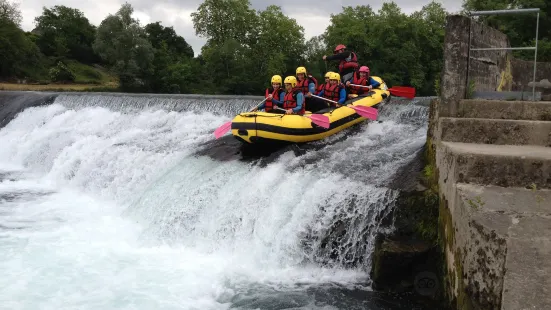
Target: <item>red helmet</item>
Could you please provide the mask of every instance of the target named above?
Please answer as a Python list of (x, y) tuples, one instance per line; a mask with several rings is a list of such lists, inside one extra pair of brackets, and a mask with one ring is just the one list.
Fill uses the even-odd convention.
[(347, 48), (346, 47), (346, 46), (342, 44), (338, 44), (340, 45), (337, 45), (334, 51), (335, 52), (339, 50)]
[(368, 74), (370, 73), (370, 69), (366, 66), (362, 66), (361, 68), (360, 66), (359, 72), (364, 72)]

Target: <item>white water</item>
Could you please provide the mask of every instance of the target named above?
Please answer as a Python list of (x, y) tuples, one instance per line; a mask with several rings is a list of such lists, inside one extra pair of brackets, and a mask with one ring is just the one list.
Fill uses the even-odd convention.
[[(199, 144), (213, 139), (212, 131), (228, 119), (207, 113), (169, 112), (154, 109), (125, 114), (98, 107), (69, 110), (58, 103), (50, 106), (27, 109), (0, 131), (0, 173), (6, 174), (0, 184), (0, 302), (4, 309), (225, 309), (247, 298), (270, 295), (276, 291), (295, 291), (330, 283), (356, 287), (367, 280), (367, 274), (360, 269), (323, 268), (314, 262), (316, 253), (306, 250), (302, 243), (307, 236), (322, 236), (337, 216), (354, 216), (347, 209), (346, 201), (352, 192), (358, 195), (359, 213), (383, 212), (382, 201), (394, 195), (386, 189), (373, 187), (424, 143), (424, 129), (392, 121), (364, 126), (359, 134), (317, 152), (298, 157), (289, 151), (265, 168), (241, 162), (219, 162), (206, 157), (190, 156)], [(395, 152), (376, 166), (367, 166), (378, 174), (365, 179), (340, 173), (345, 156), (374, 160), (389, 152)], [(296, 306), (314, 306), (314, 299), (307, 295), (295, 298)], [(386, 144), (377, 144), (386, 134), (401, 136)], [(320, 157), (312, 164), (307, 163), (312, 156)], [(289, 301), (270, 302), (273, 307)], [(359, 160), (345, 160), (351, 165)]]

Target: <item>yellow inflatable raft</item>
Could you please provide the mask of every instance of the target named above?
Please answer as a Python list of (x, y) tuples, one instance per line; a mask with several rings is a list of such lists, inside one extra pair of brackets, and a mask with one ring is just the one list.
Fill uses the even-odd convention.
[[(261, 112), (248, 112), (239, 114), (232, 120), (231, 131), (234, 137), (243, 142), (248, 144), (275, 143), (281, 142), (294, 143), (302, 143), (320, 140), (343, 130), (366, 119), (356, 113), (353, 109), (345, 107), (329, 108), (317, 112), (314, 114), (322, 114), (328, 117), (330, 122), (330, 127), (327, 129), (316, 125), (309, 118), (298, 115), (290, 115)], [(391, 97), (386, 84), (380, 77), (373, 76), (371, 77), (381, 83), (380, 88), (372, 90), (368, 93), (349, 100), (346, 102), (356, 106), (361, 106), (378, 108)], [(307, 111), (305, 115), (312, 114)]]

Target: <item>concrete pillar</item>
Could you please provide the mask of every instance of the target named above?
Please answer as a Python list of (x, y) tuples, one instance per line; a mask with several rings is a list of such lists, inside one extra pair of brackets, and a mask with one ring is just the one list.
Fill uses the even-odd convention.
[(450, 116), (456, 116), (458, 104), (460, 99), (464, 99), (466, 80), (468, 52), (469, 28), (469, 18), (459, 15), (448, 15), (446, 18), (446, 26), (444, 44), (444, 60), (441, 84), (441, 98), (439, 110), (439, 116), (445, 117)]

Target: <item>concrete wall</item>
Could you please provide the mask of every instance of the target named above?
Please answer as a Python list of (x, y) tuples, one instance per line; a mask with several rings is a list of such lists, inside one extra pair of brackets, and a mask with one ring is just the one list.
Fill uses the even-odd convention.
[[(446, 31), (444, 45), (444, 65), (442, 74), (441, 87), (442, 91), (440, 95), (442, 99), (440, 112), (442, 116), (455, 116), (457, 111), (457, 105), (460, 99), (465, 99), (470, 91), (500, 91), (523, 90), (531, 90), (533, 75), (533, 62), (515, 59), (510, 51), (472, 51), (469, 72), (469, 79), (473, 84), (467, 92), (466, 89), (467, 69), (469, 33), (469, 27), (470, 21), (468, 17), (460, 15), (448, 15), (446, 22)], [(510, 43), (506, 35), (495, 29), (482, 24), (473, 20), (471, 27), (471, 47), (476, 48), (503, 47), (510, 47)], [(536, 81), (547, 79), (551, 81), (551, 63), (538, 62), (536, 77)], [(544, 82), (542, 84), (548, 88), (538, 88), (538, 91), (551, 94), (551, 84)]]
[[(429, 162), (437, 179), (439, 192), (439, 242), (444, 253), (446, 277), (443, 282), (447, 296), (455, 309), (513, 310), (522, 309), (551, 309), (550, 279), (551, 269), (551, 232), (540, 227), (551, 227), (551, 219), (548, 215), (551, 209), (551, 151), (549, 141), (549, 129), (551, 125), (551, 102), (464, 100), (466, 94), (469, 18), (457, 15), (447, 16), (444, 52), (444, 69), (442, 75), (440, 98), (431, 104), (427, 146)], [(475, 81), (474, 90), (487, 91), (507, 91), (532, 82), (533, 63), (514, 59), (508, 51), (472, 52), (470, 78)], [(509, 42), (501, 32), (473, 22), (473, 47), (507, 46)], [(537, 79), (546, 79), (551, 71), (551, 64), (538, 64)]]
[[(441, 89), (446, 91), (441, 92), (442, 104), (440, 112), (442, 116), (455, 116), (458, 102), (466, 96), (466, 82), (467, 76), (469, 32), (470, 21), (468, 17), (460, 15), (449, 15), (446, 19), (446, 31), (444, 45), (444, 64), (442, 76)], [(510, 55), (507, 51), (472, 51), (469, 75), (469, 79), (474, 82), (474, 90), (494, 90), (498, 88), (509, 91), (511, 85), (504, 85), (505, 73)], [(498, 47), (505, 47), (510, 46), (507, 36), (500, 32), (477, 22), (473, 21), (471, 27), (471, 47), (475, 48)]]
[[(512, 74), (512, 90), (517, 91), (527, 90), (531, 92), (533, 77), (533, 61), (527, 61), (513, 58), (511, 62)], [(546, 83), (544, 80), (551, 81), (551, 62), (538, 62), (536, 68), (536, 91), (541, 91), (543, 95), (551, 95), (551, 83)]]

